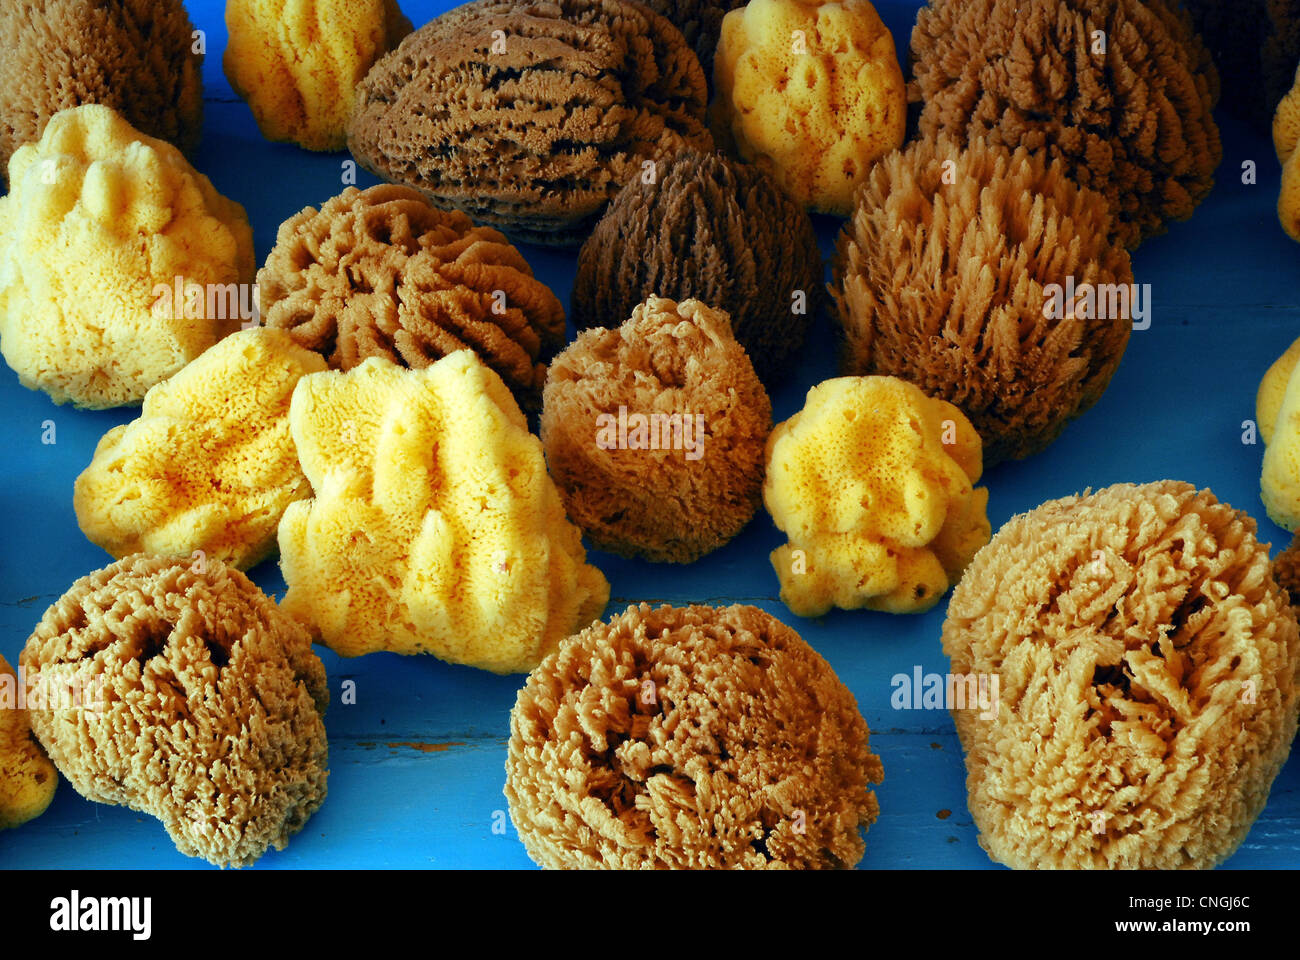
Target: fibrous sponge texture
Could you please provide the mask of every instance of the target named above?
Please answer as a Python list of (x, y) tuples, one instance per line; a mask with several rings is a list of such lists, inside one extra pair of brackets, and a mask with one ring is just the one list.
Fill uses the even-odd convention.
[(514, 824), (530, 856), (544, 867), (593, 869), (734, 868), (848, 868), (860, 861), (865, 849), (860, 829), (876, 821), (879, 806), (870, 786), (883, 780), (881, 761), (869, 750), (869, 732), (852, 695), (826, 662), (791, 629), (759, 609), (750, 606), (672, 608), (641, 605), (573, 636), (531, 673), (512, 710), (505, 790)]
[(1053, 442), (1068, 422), (1099, 400), (1122, 358), (1143, 290), (1134, 286), (1128, 253), (1106, 239), (1110, 215), (1102, 195), (1073, 185), (1064, 166), (1021, 149), (1012, 154), (978, 140), (964, 148), (945, 136), (917, 142), (877, 163), (860, 194), (856, 210), (838, 239), (832, 288), (835, 315), (844, 333), (842, 371), (848, 374), (878, 373), (908, 379), (929, 395), (953, 402), (971, 419), (983, 442), (986, 465), (1031, 455)]
[(995, 860), (1018, 868), (1198, 868), (1216, 866), (1238, 848), (1263, 806), (1296, 732), (1300, 639), (1288, 599), (1271, 576), (1267, 545), (1257, 542), (1252, 519), (1187, 484), (1166, 481), (1139, 486), (1124, 484), (1047, 503), (1010, 521), (977, 556), (951, 598), (942, 640), (956, 674), (997, 676), (1001, 695), (994, 711), (954, 710), (954, 718), (966, 755), (969, 804), (983, 846)]
[(0, 830), (17, 827), (41, 815), (48, 807), (57, 788), (58, 773), (32, 733), (27, 709), (19, 704), (26, 701), (25, 689), (20, 696), (19, 679), (7, 661), (0, 655)]
[(241, 569), (249, 569), (274, 551), (278, 522), (288, 504), (309, 496), (312, 490), (301, 470), (289, 429), (289, 403), (299, 378), (327, 369), (322, 357), (299, 346), (283, 331), (258, 328), (234, 333), (146, 394), (140, 418), (108, 431), (98, 443), (91, 463), (76, 481), (73, 501), (81, 531), (116, 558), (135, 553), (191, 555), (195, 550)]
[(97, 409), (140, 402), (148, 388), (173, 374), (223, 336), (239, 328), (242, 315), (227, 292), (252, 281), (255, 272), (251, 231), (242, 206), (220, 195), (170, 144), (141, 135), (109, 107), (88, 105), (59, 113), (50, 120), (40, 141), (20, 148), (10, 161), (11, 191), (0, 200), (0, 350), (25, 386), (46, 391), (56, 402)]
[(790, 542), (771, 553), (771, 561), (781, 583), (781, 599), (796, 615), (818, 617), (833, 607), (874, 609), (897, 613), (925, 611), (935, 604), (988, 539), (987, 489), (972, 487), (982, 473), (980, 439), (964, 415), (948, 402), (929, 398), (913, 385), (892, 377), (835, 378), (810, 389), (803, 409), (773, 430), (767, 445), (767, 464), (763, 495), (769, 513)]
[(500, 227), (519, 239), (548, 244), (577, 246), (618, 189), (685, 147), (712, 148), (706, 122), (706, 80), (695, 56), (675, 26), (639, 4), (613, 0), (560, 0), (520, 5), (504, 0), (475, 0), (429, 22), (376, 64), (358, 86), (356, 108), (348, 128), (348, 148), (365, 167), (388, 181), (417, 187), (440, 206), (461, 209), (478, 221)]
[(579, 531), (566, 518), (556, 489), (547, 473), (541, 448), (503, 382), (468, 351), (459, 351), (422, 370), (407, 370), (376, 357), (345, 373), (329, 371), (302, 378), (289, 409), (292, 435), (316, 497), (289, 506), (279, 528), (282, 573), (288, 586), (282, 609), (309, 625), (314, 637), (346, 657), (384, 650), (407, 654), (431, 653), (443, 659), (504, 673), (528, 671), (564, 637), (598, 617), (608, 598), (608, 584), (599, 570), (586, 564)]
[(326, 675), (306, 633), (241, 573), (217, 561), (134, 555), (79, 580), (48, 610), (28, 641), (19, 663), (73, 689), (95, 691), (96, 709), (32, 709), (31, 725), (61, 773), (81, 795), (95, 802), (124, 805), (159, 819), (180, 851), (221, 866), (247, 866), (272, 847), (282, 850), (326, 797), (328, 748), (322, 715), (328, 702)]

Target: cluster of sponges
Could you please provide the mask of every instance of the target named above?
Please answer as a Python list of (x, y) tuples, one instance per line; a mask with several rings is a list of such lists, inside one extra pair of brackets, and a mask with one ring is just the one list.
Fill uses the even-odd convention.
[(1205, 48), (1173, 4), (1135, 0), (931, 0), (918, 14), (911, 41), (913, 66), (912, 99), (924, 101), (918, 128), (925, 138), (945, 132), (962, 142), (981, 139), (1012, 149), (1023, 146), (1061, 160), (1077, 183), (1103, 194), (1115, 212), (1115, 235), (1129, 249), (1164, 229), (1168, 220), (1187, 218), (1210, 191), (1223, 150), (1212, 114), (1218, 95), (1218, 76)]
[(346, 145), (346, 129), (356, 86), (376, 60), (394, 47), (413, 27), (393, 0), (227, 0), (224, 14), (229, 37), (223, 58), (223, 69), (235, 92), (246, 100), (263, 135), (272, 141), (292, 141), (310, 150), (340, 150)]
[(666, 159), (687, 146), (708, 150), (712, 144), (705, 120), (707, 97), (704, 72), (680, 32), (661, 16), (638, 4), (612, 0), (569, 0), (522, 6), (503, 0), (474, 0), (431, 21), (376, 63), (357, 88), (357, 105), (348, 129), (348, 147), (361, 164), (385, 180), (417, 187), (441, 207), (455, 208), (524, 240), (557, 245), (578, 245), (618, 190), (656, 161)]
[(333, 369), (348, 370), (375, 355), (418, 369), (458, 350), (471, 349), (506, 382), (524, 407), (537, 408), (546, 371), (545, 360), (565, 342), (564, 306), (534, 275), (522, 255), (491, 227), (475, 226), (463, 212), (437, 210), (414, 189), (383, 184), (363, 191), (350, 187), (317, 210), (310, 206), (281, 224), (276, 244), (258, 275), (261, 307), (267, 326), (287, 329), (298, 344), (323, 354)]
[(256, 328), (234, 333), (146, 394), (140, 418), (108, 431), (97, 444), (92, 462), (76, 481), (73, 502), (81, 528), (88, 538), (118, 558), (138, 552), (190, 556), (195, 550), (241, 569), (248, 569), (273, 552), (278, 523), (288, 504), (311, 495), (311, 488), (300, 468), (289, 430), (289, 401), (300, 377), (327, 369), (322, 357), (295, 344), (285, 331)]
[[(255, 271), (251, 232), (242, 206), (220, 195), (170, 144), (140, 134), (108, 106), (88, 105), (59, 113), (49, 121), (39, 142), (21, 147), (10, 160), (11, 190), (0, 202), (0, 350), (25, 387), (44, 390), (57, 402), (99, 408), (139, 402), (149, 388), (177, 371), (240, 324), (239, 312), (225, 308), (230, 299), (211, 295), (252, 281)], [(179, 283), (186, 293), (178, 299), (172, 292)]]
[(0, 655), (0, 830), (17, 827), (41, 815), (52, 801), (58, 782), (58, 773), (32, 734), (27, 708), (25, 689), (20, 689), (18, 677), (5, 659)]
[(880, 759), (869, 751), (869, 731), (851, 694), (828, 665), (796, 632), (754, 606), (652, 608), (643, 604), (571, 637), (530, 675), (512, 711), (505, 791), (515, 827), (531, 858), (551, 868), (843, 868), (855, 866), (865, 852), (860, 830), (875, 821), (879, 807), (870, 787), (884, 779)]
[(969, 417), (983, 441), (985, 464), (1029, 456), (1051, 444), (1067, 423), (1099, 400), (1119, 364), (1129, 338), (1136, 291), (1127, 252), (1107, 239), (1111, 214), (1102, 194), (1074, 185), (1065, 166), (1022, 148), (1012, 153), (977, 140), (964, 149), (943, 135), (921, 140), (877, 163), (860, 193), (858, 207), (839, 237), (832, 290), (836, 317), (844, 332), (843, 373), (896, 375), (917, 384), (927, 395), (954, 402)]
[(552, 362), (545, 389), (541, 433), (548, 463), (569, 516), (599, 549), (661, 562), (689, 563), (728, 542), (748, 523), (759, 506), (765, 442), (772, 424), (770, 401), (744, 350), (732, 335), (727, 315), (692, 299), (680, 303), (651, 296), (620, 328), (588, 330)]
[(288, 506), (279, 528), (281, 567), (288, 588), (281, 609), (309, 626), (313, 637), (346, 657), (382, 650), (411, 654), (427, 652), (446, 660), (504, 673), (530, 670), (566, 636), (597, 618), (608, 600), (608, 585), (600, 571), (586, 564), (579, 531), (565, 517), (558, 493), (546, 470), (541, 447), (502, 381), (469, 351), (459, 351), (421, 370), (408, 370), (376, 357), (347, 372), (327, 371), (302, 378), (289, 408), (292, 437), (316, 497)]
[(774, 522), (790, 540), (770, 555), (781, 585), (781, 598), (796, 615), (818, 617), (834, 606), (847, 609), (867, 608), (897, 613), (923, 611), (933, 606), (988, 539), (987, 489), (972, 487), (982, 473), (980, 439), (964, 415), (948, 402), (929, 398), (908, 382), (885, 377), (831, 379), (809, 390), (803, 410), (774, 429), (768, 441), (764, 500)]
[(951, 598), (942, 642), (955, 674), (998, 677), (1001, 694), (995, 711), (954, 710), (954, 718), (966, 755), (969, 804), (982, 844), (994, 859), (1014, 867), (1174, 869), (1214, 866), (1235, 851), (1263, 807), (1296, 733), (1300, 670), (1300, 636), (1287, 596), (1271, 577), (1267, 545), (1257, 542), (1252, 519), (1186, 484), (1167, 481), (1139, 486), (1127, 484), (1051, 502), (1011, 520), (977, 556)]
[(712, 118), (720, 141), (732, 140), (741, 157), (766, 166), (797, 203), (816, 210), (846, 216), (853, 208), (853, 194), (876, 159), (903, 144), (906, 125), (906, 93), (891, 34), (868, 0), (831, 0), (814, 4), (801, 0), (752, 0), (743, 8), (724, 17), (714, 65), (715, 98)]
[(1296, 150), (1300, 142), (1300, 68), (1295, 74), (1295, 83), (1279, 103), (1274, 117), (1272, 130), (1276, 155), (1282, 166), (1282, 178), (1277, 209), (1280, 222), (1287, 233), (1293, 239), (1300, 241), (1300, 150)]
[(1270, 367), (1261, 381), (1256, 398), (1256, 419), (1260, 437), (1266, 445), (1261, 476), (1261, 497), (1270, 518), (1280, 526), (1293, 532), (1300, 530), (1300, 379), (1295, 373), (1300, 363), (1300, 338)]
[(135, 555), (80, 579), (47, 610), (19, 659), (30, 675), (38, 670), (46, 681), (94, 693), (93, 708), (57, 709), (55, 704), (30, 711), (32, 728), (62, 774), (81, 795), (92, 801), (123, 805), (158, 818), (181, 852), (223, 866), (247, 866), (271, 847), (281, 850), (321, 804), (326, 794), (328, 748), (322, 714), (328, 702), (326, 676), (305, 629), (286, 616), (242, 574), (216, 561)]
[(696, 299), (729, 315), (735, 337), (745, 349), (761, 379), (769, 383), (787, 371), (789, 359), (802, 347), (809, 322), (822, 303), (822, 262), (810, 218), (771, 178), (755, 166), (737, 163), (717, 154), (686, 149), (660, 166), (654, 183), (637, 178), (622, 189), (581, 249), (572, 294), (572, 315), (577, 329), (617, 326), (630, 316), (634, 307), (653, 295), (676, 300)]

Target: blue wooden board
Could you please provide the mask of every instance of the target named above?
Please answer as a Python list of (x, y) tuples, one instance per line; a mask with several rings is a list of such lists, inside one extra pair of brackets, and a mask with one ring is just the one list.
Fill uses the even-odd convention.
[[(1220, 111), (1225, 153), (1216, 189), (1191, 220), (1143, 246), (1133, 259), (1137, 281), (1152, 284), (1154, 311), (1150, 329), (1134, 333), (1122, 366), (1104, 398), (1043, 455), (1000, 466), (985, 475), (993, 527), (1045, 500), (1120, 481), (1189, 480), (1259, 518), (1262, 536), (1280, 550), (1290, 538), (1266, 519), (1257, 492), (1263, 447), (1242, 444), (1242, 422), (1252, 417), (1259, 376), (1300, 332), (1300, 249), (1283, 234), (1273, 213), (1280, 174), (1269, 141)], [(504, 763), (509, 713), (522, 677), (500, 677), (434, 660), (382, 654), (346, 661), (321, 648), (335, 698), (327, 716), (332, 759), (328, 800), (284, 852), (268, 852), (255, 869), (375, 867), (529, 867), (531, 862), (504, 816)], [(990, 868), (966, 809), (963, 762), (951, 719), (944, 711), (893, 711), (890, 678), (898, 672), (947, 672), (939, 641), (945, 605), (919, 617), (842, 611), (806, 622), (784, 609), (767, 555), (782, 539), (762, 511), (740, 538), (690, 567), (660, 566), (590, 553), (612, 583), (611, 613), (632, 602), (755, 603), (793, 626), (830, 662), (858, 700), (885, 768), (880, 820), (869, 830), (863, 868), (926, 867)], [(135, 417), (135, 411), (78, 412), (23, 388), (8, 367), (0, 369), (0, 515), (6, 518), (0, 554), (0, 651), (13, 663), (40, 615), (75, 579), (111, 560), (79, 532), (72, 507), (72, 485), (105, 430)], [(283, 219), (340, 191), (342, 154), (322, 155), (264, 141), (219, 68), (225, 39), (221, 2), (189, 0), (190, 17), (207, 34), (205, 139), (195, 162), (220, 190), (246, 206), (262, 262)], [(125, 809), (88, 803), (64, 782), (47, 814), (21, 829), (0, 833), (0, 867), (206, 867), (176, 852), (159, 823)], [(1292, 759), (1274, 785), (1269, 804), (1229, 868), (1292, 867), (1300, 863), (1300, 762)], [(777, 419), (798, 410), (808, 386), (835, 374), (830, 325), (822, 316), (795, 376), (772, 397)], [(525, 245), (524, 253), (541, 278), (567, 303), (575, 255)], [(916, 3), (877, 3), (904, 57)], [(285, 587), (273, 560), (251, 572), (262, 589), (281, 597)], [(418, 26), (452, 4), (405, 0), (402, 7)], [(838, 222), (822, 217), (816, 225), (828, 256)], [(338, 703), (343, 680), (356, 681), (356, 705)], [(1248, 159), (1258, 166), (1258, 184), (1243, 185), (1240, 171)], [(55, 423), (56, 444), (42, 444), (43, 423)]]

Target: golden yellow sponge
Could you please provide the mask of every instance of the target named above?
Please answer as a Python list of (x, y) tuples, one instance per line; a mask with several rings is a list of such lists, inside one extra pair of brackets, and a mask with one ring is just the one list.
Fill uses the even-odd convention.
[(906, 122), (906, 92), (892, 36), (868, 0), (841, 0), (821, 3), (804, 0), (754, 0), (725, 16), (714, 63), (715, 100), (712, 113), (716, 136), (724, 143), (730, 136), (742, 158), (763, 164), (798, 202), (817, 211), (846, 216), (852, 211), (854, 193), (876, 159), (903, 144)]
[(1300, 141), (1300, 69), (1297, 69), (1295, 84), (1279, 103), (1273, 120), (1273, 135), (1275, 150), (1283, 169), (1277, 209), (1280, 223), (1291, 238), (1300, 241), (1300, 152), (1296, 149)]
[(301, 379), (289, 410), (292, 435), (316, 498), (289, 506), (279, 528), (281, 567), (288, 589), (282, 609), (308, 625), (316, 639), (347, 657), (383, 650), (406, 654), (431, 653), (445, 660), (504, 673), (529, 671), (567, 635), (589, 625), (604, 609), (610, 588), (600, 571), (587, 564), (578, 529), (565, 516), (557, 490), (546, 471), (540, 441), (528, 432), (526, 421), (502, 379), (464, 349), (420, 370), (409, 370), (377, 356), (346, 372), (324, 372)]
[(1288, 383), (1300, 359), (1300, 339), (1299, 337), (1269, 369), (1261, 380), (1256, 399), (1256, 420), (1260, 437), (1266, 445), (1271, 442), (1277, 420), (1287, 388)]
[(413, 27), (393, 0), (228, 0), (224, 16), (230, 38), (223, 57), (223, 69), (235, 92), (248, 102), (259, 128), (268, 140), (293, 142), (315, 151), (343, 150), (355, 86), (381, 56), (394, 47)]
[(58, 783), (58, 773), (32, 734), (27, 710), (19, 708), (19, 694), (18, 679), (8, 662), (0, 655), (0, 830), (16, 827), (42, 814), (51, 802)]
[(328, 369), (322, 356), (297, 345), (287, 331), (256, 328), (232, 334), (145, 396), (141, 417), (107, 432), (97, 446), (91, 463), (75, 482), (74, 505), (80, 527), (87, 537), (118, 559), (134, 553), (193, 555), (194, 550), (244, 570), (273, 553), (278, 523), (288, 505), (311, 495), (290, 435), (288, 413), (293, 391), (300, 377)]
[(776, 524), (790, 540), (770, 555), (782, 587), (781, 598), (797, 616), (821, 616), (833, 606), (849, 609), (866, 608), (898, 613), (923, 611), (933, 606), (989, 538), (986, 488), (972, 488), (982, 472), (981, 441), (966, 417), (952, 404), (925, 396), (917, 387), (896, 378), (875, 376), (832, 379), (810, 389), (803, 410), (774, 429), (768, 441), (764, 501)]
[[(1277, 524), (1292, 532), (1300, 531), (1300, 377), (1296, 376), (1293, 365), (1267, 438), (1260, 483), (1261, 497), (1269, 517)], [(1287, 362), (1286, 354), (1265, 377), (1260, 389), (1261, 394), (1275, 395), (1280, 375)], [(1265, 405), (1270, 402), (1265, 396)]]
[[(231, 284), (251, 283), (255, 269), (251, 231), (242, 206), (224, 197), (169, 144), (139, 133), (109, 107), (91, 104), (59, 112), (49, 122), (39, 142), (19, 148), (9, 162), (11, 192), (0, 200), (0, 350), (25, 387), (44, 390), (58, 403), (71, 402), (80, 407), (103, 408), (139, 402), (150, 387), (170, 376), (240, 324), (240, 310), (231, 308)], [(179, 283), (184, 296), (171, 295)]]

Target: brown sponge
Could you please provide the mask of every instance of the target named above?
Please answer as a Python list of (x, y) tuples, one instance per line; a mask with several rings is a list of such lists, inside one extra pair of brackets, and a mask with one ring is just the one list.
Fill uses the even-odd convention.
[(280, 225), (276, 244), (257, 278), (266, 325), (288, 330), (298, 344), (323, 354), (333, 369), (349, 370), (378, 355), (410, 368), (423, 368), (459, 349), (471, 349), (502, 378), (524, 408), (537, 410), (546, 372), (545, 360), (565, 342), (564, 308), (548, 287), (536, 280), (522, 255), (495, 229), (473, 225), (465, 213), (435, 209), (419, 192), (402, 186), (382, 185), (361, 191), (352, 186), (317, 209), (309, 207)]
[(967, 763), (969, 804), (982, 844), (994, 859), (1017, 868), (1196, 868), (1216, 866), (1238, 847), (1263, 807), (1296, 733), (1300, 671), (1300, 633), (1285, 594), (1270, 575), (1268, 551), (1250, 518), (1187, 484), (1165, 481), (1139, 486), (1124, 484), (1051, 502), (1011, 520), (976, 557), (952, 595), (942, 640), (955, 674), (987, 675), (1000, 681), (996, 711), (953, 710)]
[(1102, 193), (1114, 208), (1116, 236), (1129, 249), (1165, 229), (1168, 220), (1186, 219), (1210, 191), (1223, 150), (1212, 114), (1218, 95), (1218, 77), (1208, 53), (1183, 16), (1161, 2), (1138, 0), (933, 0), (919, 11), (911, 42), (914, 78), (909, 90), (910, 99), (923, 101), (919, 130), (926, 137), (945, 131), (963, 142), (979, 138), (1014, 149), (1044, 150), (1067, 163), (1067, 173), (1081, 185)]
[(548, 464), (570, 519), (581, 527), (598, 549), (659, 562), (689, 563), (728, 542), (749, 522), (760, 503), (766, 439), (771, 428), (771, 402), (743, 350), (732, 336), (727, 316), (692, 299), (680, 303), (651, 296), (620, 328), (587, 330), (552, 362), (546, 383), (540, 429)]
[(823, 266), (813, 227), (806, 213), (760, 168), (732, 161), (720, 155), (686, 149), (661, 166), (654, 184), (637, 179), (623, 188), (580, 251), (571, 304), (576, 328), (620, 325), (647, 296), (656, 295), (678, 300), (696, 299), (730, 314), (734, 335), (748, 353), (760, 378), (769, 384), (786, 371), (788, 360), (802, 348), (809, 320), (821, 306)]
[[(857, 196), (857, 208), (838, 239), (832, 294), (844, 337), (842, 365), (844, 374), (885, 374), (911, 381), (929, 396), (950, 401), (969, 417), (983, 441), (985, 466), (1039, 452), (1057, 438), (1067, 422), (1091, 407), (1104, 392), (1124, 353), (1131, 330), (1130, 311), (1100, 306), (1075, 310), (1064, 300), (1071, 276), (1079, 298), (1087, 285), (1133, 283), (1128, 253), (1107, 240), (1110, 211), (1101, 195), (1073, 184), (1063, 164), (1020, 149), (1013, 155), (977, 140), (964, 150), (944, 136), (920, 141), (879, 161)], [(1044, 289), (1061, 286), (1060, 317), (1049, 317)]]
[(8, 159), (19, 146), (39, 139), (49, 118), (60, 110), (91, 102), (110, 106), (140, 132), (170, 142), (188, 154), (198, 145), (202, 123), (201, 54), (193, 52), (192, 26), (181, 0), (5, 0), (0, 10), (0, 136), (0, 182), (7, 182)]
[(797, 633), (762, 610), (748, 606), (678, 608), (640, 604), (606, 623), (596, 623), (567, 641), (531, 673), (512, 712), (505, 792), (514, 824), (531, 858), (550, 868), (845, 868), (854, 866), (865, 853), (860, 829), (876, 821), (879, 805), (869, 786), (883, 781), (881, 761), (869, 749), (869, 731), (852, 695), (826, 662)]
[(180, 851), (221, 866), (248, 866), (272, 846), (281, 850), (321, 804), (326, 792), (328, 750), (322, 714), (329, 699), (325, 673), (304, 627), (289, 618), (243, 574), (212, 558), (157, 557), (135, 554), (79, 580), (44, 614), (19, 659), (30, 675), (39, 670), (45, 682), (76, 684), (95, 709), (30, 709), (32, 728), (63, 776), (88, 800), (125, 806), (159, 818)]
[(643, 163), (665, 159), (685, 147), (712, 148), (705, 117), (707, 94), (703, 70), (680, 32), (664, 18), (638, 4), (619, 0), (568, 0), (522, 5), (505, 0), (475, 0), (432, 20), (375, 64), (358, 86), (356, 108), (348, 128), (348, 147), (364, 167), (387, 180), (417, 187), (441, 207), (460, 209), (525, 241), (576, 247), (620, 187), (643, 174)]
[(646, 6), (665, 17), (679, 29), (697, 56), (707, 81), (712, 83), (713, 61), (721, 31), (722, 20), (726, 13), (744, 5), (747, 0), (643, 0)]

